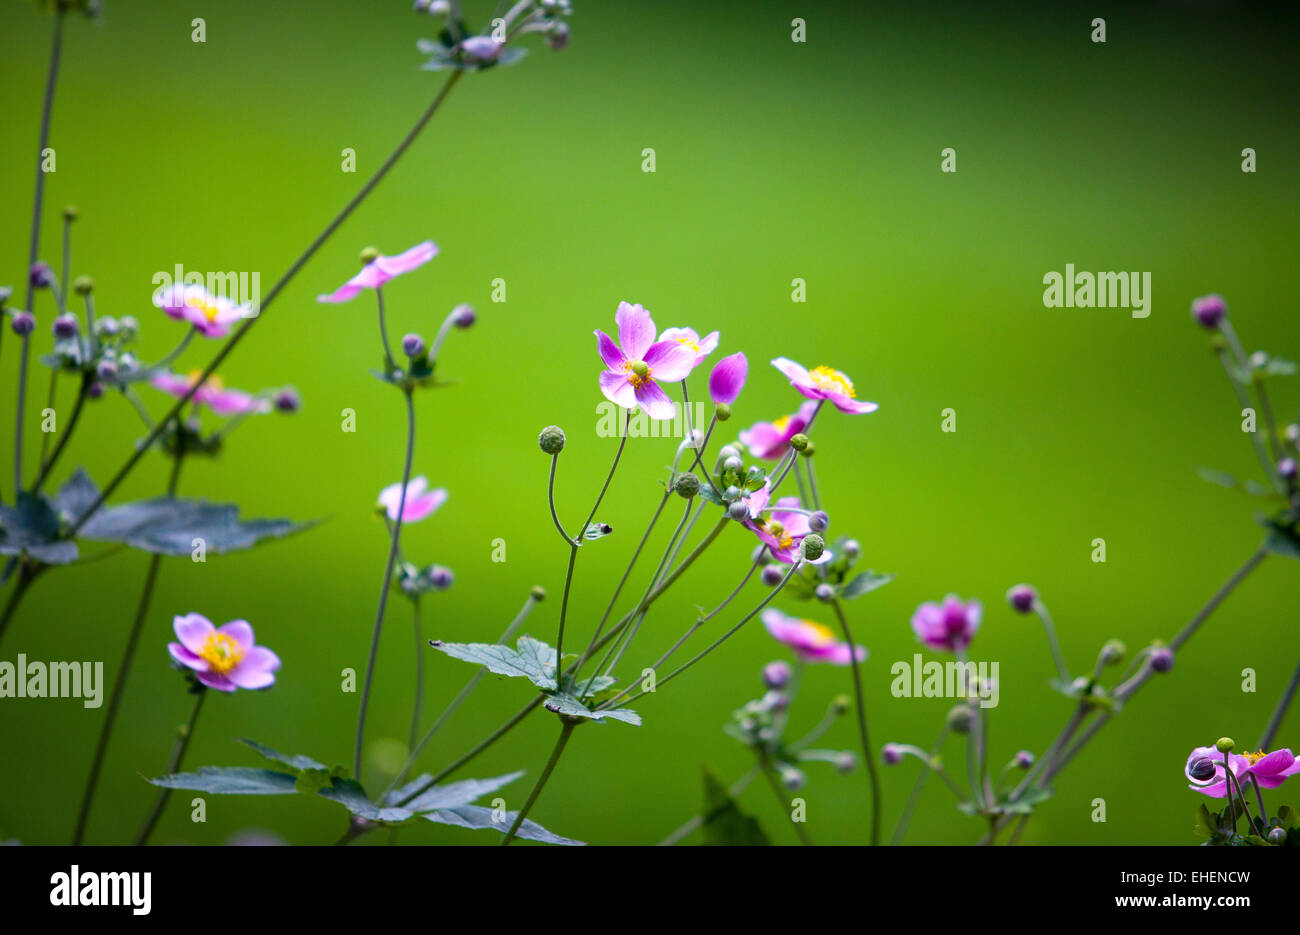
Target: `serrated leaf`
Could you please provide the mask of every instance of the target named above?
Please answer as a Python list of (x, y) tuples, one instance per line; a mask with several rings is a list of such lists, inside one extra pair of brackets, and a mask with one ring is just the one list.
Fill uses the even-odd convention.
[(252, 547), (262, 540), (287, 536), (310, 527), (313, 522), (296, 522), (285, 519), (239, 520), (239, 507), (232, 504), (214, 504), (204, 501), (161, 497), (114, 507), (102, 508), (83, 525), (79, 534), (82, 538), (95, 541), (119, 542), (151, 553), (169, 555), (188, 555), (194, 547), (194, 539), (203, 539), (207, 551), (218, 554)]
[(865, 571), (857, 575), (847, 584), (842, 588), (841, 595), (844, 599), (852, 599), (884, 586), (893, 580), (896, 575), (890, 574), (879, 574), (872, 571)]
[(434, 640), (429, 641), (432, 647), (452, 657), (483, 666), (493, 673), (510, 677), (524, 677), (543, 690), (553, 690), (557, 687), (554, 679), (555, 661), (555, 650), (544, 643), (525, 635), (518, 638), (516, 650), (501, 644), (467, 643), (452, 643)]
[(285, 764), (298, 771), (311, 770), (330, 770), (327, 766), (305, 755), (288, 755), (280, 753), (256, 741), (246, 738), (239, 738), (240, 741), (268, 760)]
[(318, 795), (341, 804), (353, 814), (370, 821), (386, 824), (395, 824), (402, 823), (413, 817), (413, 813), (406, 808), (394, 807), (381, 807), (370, 800), (361, 786), (355, 780), (335, 778), (330, 786), (319, 790)]
[[(464, 805), (422, 813), (418, 817), (437, 823), (463, 828), (480, 830), (485, 829), (497, 830), (503, 834), (510, 828), (519, 812), (507, 812), (499, 822), (494, 820), (494, 810), (482, 806)], [(563, 837), (552, 832), (530, 819), (525, 819), (516, 833), (516, 837), (551, 844), (569, 846), (585, 846), (585, 842)]]
[(205, 792), (213, 794), (249, 795), (278, 795), (295, 793), (296, 776), (290, 774), (262, 768), (236, 767), (209, 767), (199, 767), (197, 772), (174, 774), (147, 780), (152, 784), (165, 788)]
[[(525, 774), (521, 770), (488, 779), (470, 779), (431, 787), (401, 807), (417, 813), (436, 809), (456, 807), (469, 804), (481, 797), (502, 788)], [(390, 804), (399, 802), (413, 790), (427, 782), (429, 776), (425, 774), (389, 794), (388, 800)]]
[(59, 516), (49, 500), (43, 496), (20, 492), (14, 506), (0, 505), (0, 554), (17, 556), (24, 554), (48, 564), (67, 564), (77, 559), (78, 551), (74, 541), (57, 539), (60, 531)]
[(640, 716), (634, 711), (624, 708), (608, 710), (592, 710), (570, 694), (557, 693), (548, 693), (548, 698), (544, 705), (548, 711), (566, 716), (591, 719), (599, 722), (607, 718), (638, 726), (642, 724)]
[(770, 842), (755, 819), (743, 813), (727, 790), (707, 767), (703, 767), (704, 807), (701, 814), (705, 845), (742, 846), (768, 846)]

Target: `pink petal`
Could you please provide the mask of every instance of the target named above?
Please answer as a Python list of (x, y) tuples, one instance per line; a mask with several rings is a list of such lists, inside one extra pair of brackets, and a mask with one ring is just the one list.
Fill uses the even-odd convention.
[(228, 692), (234, 692), (237, 686), (227, 677), (211, 671), (204, 671), (197, 674), (197, 678), (203, 685), (216, 690)]
[(324, 303), (339, 304), (349, 301), (361, 292), (362, 286), (349, 282), (332, 293), (318, 295), (317, 299), (318, 303)]
[(656, 329), (649, 312), (640, 305), (633, 305), (620, 301), (615, 317), (619, 333), (619, 344), (628, 360), (641, 360), (655, 341)]
[[(849, 665), (851, 661), (848, 643), (839, 642), (829, 649), (823, 657), (825, 661), (837, 665)], [(859, 644), (856, 648), (857, 662), (865, 661), (868, 657), (868, 650)]]
[(774, 460), (780, 457), (786, 450), (787, 439), (783, 437), (781, 432), (771, 423), (759, 422), (747, 430), (742, 430), (738, 435), (740, 443), (748, 447), (752, 456), (758, 458), (766, 460)]
[(275, 672), (280, 668), (280, 660), (274, 653), (264, 647), (256, 647), (228, 675), (229, 680), (239, 688), (254, 690), (267, 687), (275, 682)]
[[(722, 359), (713, 367), (709, 379), (709, 391), (713, 403), (731, 405), (739, 395), (746, 381), (748, 370), (747, 359), (742, 351)], [(742, 443), (745, 443), (742, 435)]]
[(652, 380), (633, 390), (637, 404), (643, 408), (650, 419), (657, 420), (671, 420), (677, 415), (676, 408), (671, 400), (660, 386)]
[(239, 390), (232, 389), (210, 390), (205, 385), (194, 397), (206, 405), (219, 415), (227, 416), (250, 412), (269, 412), (271, 407), (268, 401)]
[(858, 400), (839, 394), (827, 394), (826, 397), (839, 411), (851, 414), (863, 414), (876, 411), (879, 407), (876, 403)]
[(431, 241), (425, 241), (395, 256), (381, 256), (375, 259), (372, 265), (385, 274), (386, 278), (391, 278), (418, 268), (428, 262), (438, 254), (438, 247)]
[[(808, 370), (799, 364), (786, 358), (776, 358), (771, 361), (772, 365), (780, 371), (802, 392), (809, 396), (809, 391), (816, 391), (820, 394), (812, 380)], [(809, 398), (823, 398), (819, 395)]]
[(196, 654), (202, 650), (207, 636), (215, 629), (210, 620), (198, 613), (191, 613), (187, 615), (175, 617), (173, 623), (174, 630), (181, 644), (187, 649)]
[(442, 488), (438, 488), (425, 495), (410, 499), (408, 494), (408, 500), (403, 515), (403, 523), (409, 523), (417, 522), (427, 517), (437, 510), (447, 498), (447, 491)]
[(614, 372), (607, 370), (599, 373), (599, 382), (602, 393), (610, 401), (623, 408), (634, 408), (637, 404), (636, 394), (627, 374)]
[(1257, 777), (1274, 776), (1291, 768), (1295, 762), (1295, 757), (1289, 749), (1282, 749), (1271, 752), (1254, 763), (1250, 768), (1250, 772)]
[(226, 623), (215, 631), (233, 639), (247, 653), (255, 646), (254, 631), (250, 624), (244, 620), (237, 620)]
[(662, 341), (654, 344), (647, 349), (642, 359), (651, 368), (653, 380), (668, 383), (677, 382), (686, 378), (694, 368), (696, 359), (694, 351), (685, 345), (675, 341)]
[(181, 664), (197, 671), (206, 671), (210, 665), (206, 661), (179, 643), (169, 642), (166, 647), (174, 660)]
[(606, 365), (611, 371), (623, 372), (623, 365), (626, 359), (612, 338), (600, 330), (595, 330), (595, 334), (597, 338), (599, 354)]

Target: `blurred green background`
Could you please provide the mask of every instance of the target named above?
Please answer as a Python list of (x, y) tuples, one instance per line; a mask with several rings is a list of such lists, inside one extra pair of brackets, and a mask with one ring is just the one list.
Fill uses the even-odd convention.
[[(752, 372), (729, 429), (793, 411), (800, 400), (766, 360), (779, 355), (843, 368), (880, 411), (856, 418), (827, 411), (817, 425), (818, 477), (836, 532), (862, 540), (865, 564), (899, 578), (849, 607), (863, 643), (873, 741), (932, 743), (950, 702), (891, 698), (889, 666), (917, 650), (908, 619), (918, 603), (955, 592), (987, 606), (974, 658), (1001, 663), (1001, 703), (991, 718), (992, 763), (1048, 745), (1071, 708), (1045, 685), (1053, 670), (1040, 627), (1006, 608), (1003, 592), (1022, 579), (1038, 586), (1055, 615), (1072, 669), (1084, 673), (1110, 636), (1136, 647), (1174, 634), (1261, 539), (1248, 499), (1198, 479), (1198, 465), (1258, 476), (1232, 394), (1187, 306), (1196, 294), (1223, 292), (1248, 348), (1298, 354), (1293, 301), (1298, 145), (1293, 21), (1266, 4), (715, 4), (577, 1), (571, 46), (559, 55), (537, 45), (520, 66), (468, 76), (403, 163), (295, 280), (221, 371), (238, 388), (296, 384), (305, 400), (300, 415), (250, 420), (218, 461), (187, 464), (182, 493), (241, 503), (247, 515), (328, 519), (316, 530), (245, 553), (165, 562), (88, 835), (96, 843), (130, 839), (189, 703), (164, 651), (174, 612), (249, 619), (284, 664), (272, 691), (210, 698), (186, 765), (257, 763), (236, 736), (332, 762), (350, 762), (358, 696), (340, 692), (340, 670), (363, 668), (387, 539), (370, 510), (379, 488), (400, 478), (403, 412), (399, 396), (367, 374), (379, 360), (371, 298), (332, 308), (313, 301), (351, 275), (364, 245), (392, 253), (432, 237), (441, 256), (387, 288), (391, 334), (432, 333), (452, 304), (475, 303), (480, 324), (448, 339), (441, 368), (457, 385), (420, 395), (416, 470), (451, 492), (446, 507), (403, 537), (409, 556), (454, 567), (456, 587), (426, 600), (427, 636), (493, 641), (535, 583), (552, 592), (526, 629), (553, 642), (566, 555), (549, 521), (538, 429), (555, 422), (569, 433), (557, 490), (566, 522), (585, 514), (613, 451), (595, 432), (599, 364), (591, 329), (611, 329), (618, 300), (645, 303), (660, 325), (722, 331), (721, 354), (745, 350)], [(57, 262), (59, 207), (77, 204), (72, 273), (94, 275), (99, 312), (142, 319), (142, 357), (158, 358), (182, 333), (149, 303), (156, 270), (261, 270), (264, 291), (386, 155), (444, 79), (421, 69), (414, 41), (436, 30), (402, 3), (159, 3), (109, 3), (101, 25), (70, 20), (55, 111), (42, 257)], [(1226, 733), (1254, 742), (1296, 660), (1297, 565), (1273, 557), (1253, 575), (1179, 657), (1174, 674), (1151, 683), (1065, 774), (1022, 840), (1050, 844), (1190, 843), (1194, 806), (1181, 772), (1188, 750)], [(759, 688), (759, 667), (786, 654), (755, 622), (703, 665), (638, 705), (646, 724), (580, 730), (532, 816), (556, 832), (598, 843), (654, 843), (699, 808), (701, 763), (729, 782), (752, 760), (720, 727)], [(0, 834), (29, 843), (67, 842), (102, 714), (71, 700), (0, 701)], [(112, 678), (148, 558), (127, 553), (40, 580), (3, 644), (0, 659), (103, 659)], [(27, 249), (31, 172), (51, 20), (26, 2), (0, 6), (0, 107), (5, 115), (0, 280), (20, 285)], [(599, 517), (618, 531), (579, 555), (569, 645), (589, 633), (653, 508), (672, 441), (632, 440)], [(215, 844), (246, 828), (267, 829), (294, 843), (332, 843), (345, 825), (338, 807), (306, 798), (209, 799), (207, 824), (192, 824), (178, 795), (154, 840)], [(622, 674), (639, 672), (742, 576), (753, 542), (732, 528), (650, 616)], [(1042, 275), (1065, 267), (1152, 272), (1153, 313), (1042, 307)], [(393, 600), (384, 633), (368, 737), (405, 738), (412, 688), (410, 613)], [(809, 765), (807, 831), (819, 843), (862, 842), (868, 818), (864, 776)], [(434, 770), (466, 750), (528, 698), (521, 682), (489, 679), (441, 732), (421, 763)], [(106, 480), (141, 432), (127, 404), (110, 396), (91, 409), (65, 461)], [(517, 806), (554, 742), (554, 721), (537, 716), (459, 776), (530, 770), (506, 795)], [(983, 830), (931, 781), (907, 841), (967, 844)], [(849, 681), (847, 669), (810, 669), (791, 730), (808, 728)], [(17, 342), (6, 334), (0, 359), (0, 463), (9, 464)], [(470, 678), (469, 665), (429, 653), (430, 716)], [(757, 785), (742, 800), (780, 843), (795, 843), (768, 791)], [(883, 773), (889, 831), (917, 772), (914, 761)], [(404, 843), (495, 843), (495, 836), (432, 826), (402, 832)], [(151, 454), (119, 493), (130, 499), (160, 492), (167, 466)], [(1295, 385), (1273, 389), (1283, 419), (1296, 419)], [(42, 296), (35, 352), (44, 352), (53, 313)], [(855, 749), (848, 718), (821, 745)], [(181, 369), (206, 363), (216, 344), (195, 342)], [(32, 379), (30, 427), (47, 379), (39, 367)], [(957, 149), (958, 173), (938, 171), (943, 147)], [(1093, 16), (1107, 17), (1107, 43), (1089, 41)], [(807, 43), (790, 42), (792, 17), (807, 19)], [(1242, 174), (1240, 150), (1257, 150), (1259, 172)], [(807, 304), (791, 304), (792, 278), (807, 280)], [(190, 41), (194, 16), (206, 17), (207, 43)], [(1107, 539), (1107, 563), (1089, 560), (1094, 537)], [(1294, 713), (1277, 745), (1300, 745)], [(958, 432), (939, 431), (944, 408), (957, 410)], [(339, 171), (346, 147), (357, 150), (357, 174)], [(357, 411), (357, 432), (339, 431), (343, 408)], [(657, 172), (641, 172), (642, 148), (656, 149)], [(506, 279), (508, 302), (490, 301), (494, 278)], [(1258, 692), (1242, 692), (1242, 669), (1258, 672)], [(820, 606), (777, 604), (831, 622)], [(495, 538), (507, 541), (507, 562), (490, 561)], [(1109, 805), (1105, 824), (1090, 820), (1096, 797)], [(167, 401), (144, 389), (156, 416)], [(479, 23), (492, 5), (467, 5)]]

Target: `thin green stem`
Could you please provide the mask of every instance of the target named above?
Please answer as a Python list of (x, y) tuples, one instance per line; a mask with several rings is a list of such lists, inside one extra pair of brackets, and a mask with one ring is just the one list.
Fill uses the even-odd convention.
[(84, 372), (79, 390), (66, 426), (59, 435), (59, 439), (50, 455), (49, 459), (43, 462), (38, 475), (32, 487), (32, 493), (39, 492), (55, 466), (72, 436), (77, 425), (85, 403), (88, 397), (89, 389), (93, 381), (92, 375)]
[[(195, 690), (197, 697), (188, 722), (181, 731), (175, 744), (164, 775), (174, 774), (180, 769), (184, 757), (194, 733), (196, 724), (207, 694), (207, 689), (198, 685)], [(135, 840), (135, 846), (142, 846), (147, 843), (164, 811), (173, 789), (162, 789)]]
[(857, 646), (853, 639), (849, 624), (840, 601), (837, 597), (831, 603), (849, 650), (849, 655), (856, 701), (856, 720), (866, 768), (868, 773), (872, 799), (872, 814), (871, 845), (878, 845), (880, 840), (881, 808), (881, 790), (875, 758), (869, 738), (864, 695), (859, 664), (856, 650)]
[(501, 841), (500, 846), (508, 846), (514, 838), (542, 791), (553, 772), (571, 736), (575, 726), (573, 721), (565, 720), (562, 725), (560, 736), (548, 760), (531, 791), (524, 805), (518, 812), (513, 823)]
[[(783, 812), (791, 806), (768, 760), (766, 753), (760, 748), (756, 748), (760, 770), (777, 800), (780, 807)], [(791, 818), (790, 822), (802, 846), (812, 846), (813, 842), (802, 827), (802, 823)]]
[[(912, 791), (901, 815), (896, 825), (890, 842), (891, 846), (901, 845), (913, 814), (918, 804), (929, 774), (933, 769), (932, 765), (940, 755), (942, 745), (948, 734), (948, 729), (945, 725), (930, 752), (928, 759), (924, 762), (915, 782)], [(959, 794), (958, 799), (964, 798)]]
[(1266, 727), (1256, 748), (1261, 751), (1267, 752), (1279, 729), (1282, 721), (1300, 685), (1300, 665), (1297, 666)]

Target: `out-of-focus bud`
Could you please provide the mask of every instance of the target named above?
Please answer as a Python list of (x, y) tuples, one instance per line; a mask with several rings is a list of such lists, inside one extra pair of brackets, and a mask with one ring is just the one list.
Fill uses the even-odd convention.
[(1296, 479), (1298, 473), (1296, 460), (1289, 457), (1284, 457), (1278, 463), (1277, 468), (1280, 476), (1288, 481), (1292, 481)]
[(1173, 650), (1167, 647), (1161, 647), (1150, 653), (1150, 663), (1153, 670), (1158, 673), (1167, 673), (1174, 667), (1174, 654)]
[(10, 322), (10, 327), (15, 334), (24, 336), (30, 334), (34, 329), (36, 325), (35, 317), (29, 312), (20, 310), (13, 313)]
[(1221, 321), (1227, 314), (1227, 305), (1223, 297), (1217, 294), (1211, 294), (1197, 298), (1192, 302), (1191, 311), (1194, 318), (1205, 328), (1211, 330), (1217, 330)]
[(530, 592), (530, 597), (536, 602), (542, 602), (546, 597), (546, 591), (542, 586), (538, 585), (533, 587)]
[(296, 390), (292, 387), (283, 387), (276, 395), (274, 399), (274, 405), (277, 410), (282, 413), (289, 414), (297, 412), (301, 405), (300, 397)]
[(835, 599), (835, 590), (830, 584), (823, 582), (818, 585), (815, 589), (814, 594), (817, 599), (825, 603), (829, 603)]
[(851, 773), (856, 766), (857, 762), (856, 756), (852, 752), (842, 752), (835, 758), (834, 765), (836, 770), (843, 774)]
[(1121, 640), (1113, 639), (1105, 642), (1100, 654), (1101, 660), (1104, 665), (1115, 665), (1122, 661), (1126, 651), (1125, 645)]
[(861, 544), (855, 539), (845, 540), (842, 548), (845, 555), (851, 559), (855, 559), (861, 555)]
[(1018, 612), (1023, 614), (1031, 611), (1038, 595), (1031, 586), (1024, 584), (1013, 586), (1007, 593), (1007, 598), (1011, 607)]
[(1025, 750), (1021, 750), (1015, 756), (1015, 762), (1017, 767), (1024, 770), (1030, 769), (1035, 761), (1035, 757), (1032, 752)]
[(792, 672), (788, 664), (779, 660), (767, 664), (762, 671), (762, 681), (767, 688), (775, 690), (783, 688), (790, 680)]
[(461, 330), (471, 328), (475, 323), (477, 318), (475, 308), (467, 304), (462, 304), (457, 306), (453, 310), (453, 325)]
[(946, 722), (949, 730), (958, 734), (966, 734), (970, 731), (973, 715), (970, 707), (964, 703), (955, 706), (949, 711)]
[(893, 743), (886, 743), (881, 750), (882, 761), (886, 765), (891, 766), (896, 765), (902, 761), (904, 754), (898, 745)]
[(766, 565), (761, 572), (761, 579), (764, 584), (769, 587), (774, 587), (780, 583), (784, 577), (784, 575), (779, 565)]
[(49, 265), (42, 261), (38, 261), (29, 269), (29, 281), (32, 287), (37, 288), (47, 288), (53, 284), (56, 280), (52, 270)]
[(835, 696), (832, 700), (831, 705), (831, 711), (836, 715), (842, 715), (848, 712), (851, 708), (851, 701), (848, 695), (844, 694), (840, 694)]
[(814, 533), (821, 534), (825, 533), (829, 526), (829, 515), (824, 511), (818, 510), (809, 515), (809, 528)]
[(84, 275), (76, 278), (73, 284), (73, 290), (79, 295), (84, 296), (90, 294), (94, 288), (94, 282), (92, 277)]
[(414, 333), (409, 333), (402, 338), (402, 348), (407, 357), (414, 358), (425, 352), (425, 345), (421, 336)]

